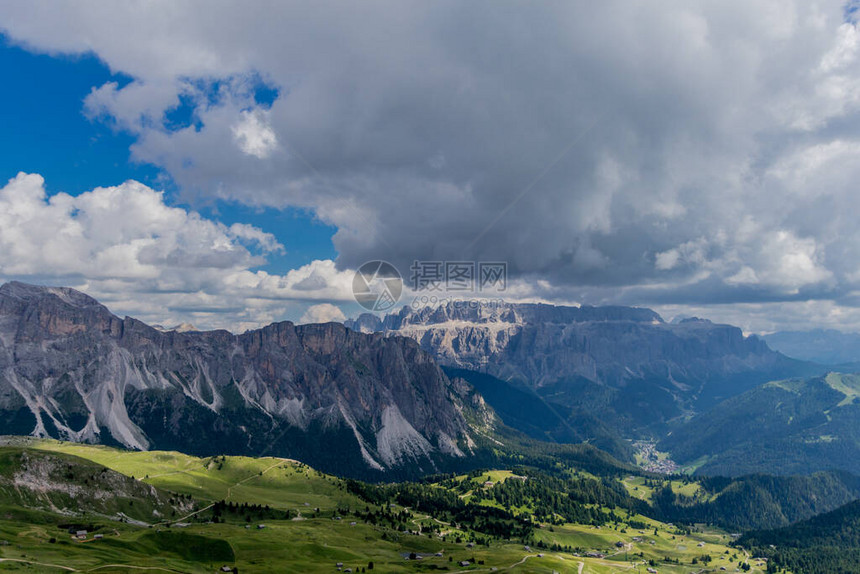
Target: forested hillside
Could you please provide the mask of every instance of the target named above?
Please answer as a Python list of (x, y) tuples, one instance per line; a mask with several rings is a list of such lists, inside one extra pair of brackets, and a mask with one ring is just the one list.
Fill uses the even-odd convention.
[(772, 474), (806, 474), (817, 471), (840, 469), (860, 474), (860, 375), (830, 373), (825, 376), (771, 382), (724, 402), (676, 429), (660, 443), (659, 448), (669, 452), (676, 461), (697, 467), (697, 474), (735, 476), (757, 472)]
[(780, 529), (752, 532), (739, 539), (737, 544), (752, 548), (757, 554), (768, 556), (772, 563), (770, 571), (778, 571), (783, 568), (788, 569), (795, 574), (855, 574), (860, 571), (860, 501), (855, 501), (831, 512)]

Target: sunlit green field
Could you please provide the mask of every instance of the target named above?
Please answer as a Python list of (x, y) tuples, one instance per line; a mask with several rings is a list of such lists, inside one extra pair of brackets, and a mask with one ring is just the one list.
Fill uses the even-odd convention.
[[(639, 476), (629, 476), (621, 479), (621, 482), (630, 496), (641, 500), (650, 501), (654, 492), (654, 488), (645, 483), (649, 482), (645, 477)], [(696, 482), (692, 481), (687, 483), (679, 480), (667, 480), (660, 483), (668, 483), (676, 494), (679, 494), (690, 498), (701, 497), (703, 493), (701, 486)]]
[[(327, 519), (312, 519), (300, 521), (266, 521), (266, 529), (246, 528), (241, 524), (200, 524), (181, 529), (149, 529), (107, 525), (104, 539), (84, 542), (73, 541), (65, 531), (47, 525), (29, 526), (0, 521), (0, 535), (11, 544), (0, 548), (2, 559), (22, 562), (0, 562), (0, 569), (51, 572), (71, 571), (124, 572), (154, 568), (182, 572), (213, 572), (222, 565), (236, 566), (240, 572), (332, 572), (339, 561), (356, 572), (374, 562), (374, 572), (485, 571), (493, 567), (515, 572), (546, 572), (553, 568), (563, 573), (572, 558), (548, 554), (540, 558), (533, 552), (525, 552), (520, 545), (498, 545), (469, 548), (464, 544), (456, 544), (410, 534), (400, 534), (389, 539), (383, 538), (381, 530), (371, 526)], [(485, 561), (468, 568), (456, 566), (460, 560)], [(420, 560), (407, 560), (411, 552), (428, 554)], [(49, 543), (51, 536), (59, 540), (55, 543)]]
[(329, 510), (341, 505), (354, 504), (358, 501), (338, 488), (340, 481), (322, 474), (300, 463), (284, 459), (271, 458), (227, 457), (198, 458), (175, 452), (130, 452), (104, 447), (52, 441), (40, 441), (33, 446), (40, 449), (71, 454), (91, 460), (127, 475), (133, 476), (155, 486), (179, 493), (191, 495), (200, 500), (212, 501), (221, 500), (261, 504), (283, 509), (309, 507)]
[[(530, 549), (519, 543), (494, 541), (488, 546), (467, 546), (474, 534), (414, 511), (408, 525), (417, 532), (422, 525), (440, 526), (441, 534), (417, 534), (365, 523), (344, 509), (365, 509), (366, 503), (345, 490), (343, 482), (294, 461), (272, 458), (223, 457), (199, 458), (172, 452), (131, 452), (98, 446), (27, 440), (29, 448), (81, 457), (171, 492), (191, 495), (198, 500), (199, 514), (152, 522), (151, 526), (135, 526), (98, 516), (64, 517), (49, 512), (0, 507), (0, 570), (39, 572), (214, 572), (225, 565), (243, 572), (337, 572), (337, 562), (355, 572), (368, 571), (385, 573), (404, 572), (569, 572), (602, 574), (646, 571), (647, 560), (679, 560), (679, 565), (659, 564), (659, 573), (679, 573), (735, 571), (743, 557), (739, 550), (727, 548), (728, 536), (715, 530), (680, 537), (673, 527), (637, 515), (631, 518), (649, 525), (646, 530), (566, 524), (538, 528)], [(214, 501), (223, 500), (291, 511), (288, 519), (259, 519), (239, 514), (223, 517), (223, 522), (211, 523), (206, 512)], [(61, 522), (80, 522), (94, 526), (85, 542), (73, 539)], [(487, 471), (478, 476), (478, 482), (512, 480), (510, 471)], [(537, 543), (572, 548), (569, 552), (540, 550)], [(709, 564), (691, 562), (707, 553), (714, 560)], [(589, 558), (585, 553), (597, 551), (606, 556)], [(635, 480), (626, 480), (628, 488), (636, 487)], [(761, 573), (765, 570), (754, 566), (751, 571)], [(459, 561), (469, 561), (469, 566), (459, 566)]]
[[(537, 532), (536, 538), (550, 545), (555, 544), (599, 552), (606, 555), (603, 560), (589, 559), (585, 563), (605, 564), (611, 562), (608, 567), (620, 569), (633, 563), (641, 564), (650, 560), (660, 561), (668, 557), (678, 561), (680, 565), (662, 564), (659, 568), (659, 572), (689, 572), (692, 566), (697, 566), (696, 571), (706, 568), (700, 557), (708, 554), (712, 559), (710, 568), (726, 567), (726, 571), (733, 571), (745, 557), (741, 551), (725, 546), (732, 539), (726, 534), (713, 530), (685, 535), (674, 533), (671, 527), (636, 515), (637, 520), (648, 522), (649, 526), (647, 530), (637, 530), (621, 526), (618, 530), (605, 526), (601, 527), (568, 524), (559, 526), (544, 527)], [(759, 572), (765, 570), (752, 567), (751, 572)], [(698, 563), (692, 564), (694, 557)]]

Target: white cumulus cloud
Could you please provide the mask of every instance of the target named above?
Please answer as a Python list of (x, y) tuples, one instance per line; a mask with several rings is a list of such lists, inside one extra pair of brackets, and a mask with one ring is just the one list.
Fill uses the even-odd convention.
[[(76, 287), (98, 298), (118, 313), (127, 313), (153, 323), (172, 324), (188, 321), (202, 328), (221, 327), (239, 330), (286, 318), (298, 317), (309, 302), (330, 301), (351, 302), (352, 272), (336, 269), (334, 261), (318, 260), (278, 276), (258, 269), (268, 255), (285, 250), (272, 234), (244, 223), (227, 226), (190, 211), (165, 204), (163, 194), (133, 180), (114, 187), (94, 189), (74, 197), (63, 193), (47, 196), (41, 175), (20, 173), (0, 189), (0, 280), (19, 280)], [(312, 291), (303, 287), (308, 281), (314, 281)]]
[(346, 318), (342, 310), (337, 306), (327, 303), (322, 303), (309, 307), (302, 317), (297, 321), (301, 324), (310, 323), (343, 322)]
[(233, 136), (239, 148), (246, 154), (262, 159), (266, 158), (277, 148), (277, 138), (275, 132), (267, 123), (263, 112), (257, 111), (243, 111), (238, 123), (232, 127)]

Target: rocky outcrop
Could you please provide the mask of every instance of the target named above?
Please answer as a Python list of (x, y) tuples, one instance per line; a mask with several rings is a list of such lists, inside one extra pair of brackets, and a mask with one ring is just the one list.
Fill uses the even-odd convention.
[(76, 441), (119, 443), (132, 449), (173, 448), (196, 454), (261, 454), (299, 457), (322, 468), (347, 473), (355, 467), (383, 472), (413, 464), (429, 472), (443, 459), (464, 456), (469, 439), (456, 390), (432, 358), (411, 339), (358, 333), (334, 323), (297, 326), (287, 321), (237, 335), (228, 332), (160, 331), (132, 318), (118, 318), (92, 298), (71, 289), (8, 283), (0, 288), (0, 433), (56, 437)]
[(188, 514), (196, 508), (196, 503), (189, 498), (175, 495), (90, 461), (73, 456), (34, 449), (23, 439), (4, 437), (0, 446), (0, 487), (5, 505), (45, 511), (70, 518), (99, 515), (104, 518), (146, 525), (165, 517)]

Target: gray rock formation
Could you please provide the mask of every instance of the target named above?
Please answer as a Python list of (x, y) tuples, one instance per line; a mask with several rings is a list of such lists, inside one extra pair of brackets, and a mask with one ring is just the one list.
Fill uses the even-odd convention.
[(377, 331), (414, 338), (442, 364), (486, 373), (532, 390), (551, 401), (605, 418), (629, 436), (629, 430), (664, 422), (743, 391), (771, 378), (806, 370), (806, 366), (769, 349), (763, 341), (755, 336), (745, 337), (738, 327), (714, 324), (706, 320), (689, 319), (676, 324), (665, 323), (658, 314), (648, 309), (621, 307), (566, 307), (538, 304), (502, 304), (480, 305), (451, 301), (439, 308), (414, 310), (407, 308), (381, 319), (367, 314), (347, 323), (348, 327), (365, 332)]
[(239, 335), (223, 331), (202, 332), (160, 331), (132, 318), (119, 319), (94, 299), (71, 289), (7, 283), (0, 290), (0, 433), (29, 434), (78, 441), (116, 443), (135, 449), (177, 449), (196, 454), (238, 454), (294, 456), (325, 469), (356, 475), (355, 468), (383, 471), (414, 465), (431, 472), (438, 461), (465, 456), (471, 441), (462, 411), (461, 395), (432, 359), (412, 339), (357, 333), (335, 323), (297, 326), (285, 321)]

